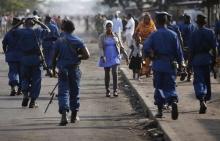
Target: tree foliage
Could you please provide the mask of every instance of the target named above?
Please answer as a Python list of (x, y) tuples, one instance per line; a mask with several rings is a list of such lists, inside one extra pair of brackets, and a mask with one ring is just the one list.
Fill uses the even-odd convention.
[(42, 0), (0, 0), (0, 8), (2, 12), (8, 11), (7, 12), (24, 10), (27, 8), (29, 8), (29, 9), (34, 7), (35, 6), (40, 2), (42, 2)]

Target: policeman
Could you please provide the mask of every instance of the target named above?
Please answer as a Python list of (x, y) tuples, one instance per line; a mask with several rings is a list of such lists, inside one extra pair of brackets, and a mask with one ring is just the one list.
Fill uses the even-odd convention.
[[(51, 32), (44, 37), (43, 40), (42, 47), (43, 45), (43, 52), (45, 57), (45, 61), (46, 61), (48, 67), (51, 67), (52, 60), (54, 49), (54, 44), (57, 39), (58, 39), (59, 35), (58, 27), (54, 24), (52, 23), (51, 18), (49, 15), (46, 15), (45, 20), (45, 25), (49, 28)], [(48, 75), (47, 73), (46, 75)]]
[(71, 109), (71, 123), (75, 122), (77, 118), (77, 113), (79, 109), (80, 104), (79, 101), (79, 93), (80, 83), (81, 73), (79, 68), (80, 62), (81, 60), (85, 60), (89, 58), (89, 52), (85, 45), (82, 41), (81, 39), (74, 35), (72, 35), (72, 33), (75, 29), (75, 27), (71, 20), (64, 20), (62, 21), (62, 25), (61, 27), (63, 31), (63, 35), (62, 38), (58, 39), (56, 43), (55, 44), (55, 55), (53, 59), (53, 64), (54, 68), (56, 63), (59, 71), (58, 74), (58, 95), (59, 113), (62, 115), (60, 124), (61, 126), (65, 126), (68, 122), (67, 117), (67, 111), (68, 113)]
[(211, 30), (205, 27), (206, 23), (206, 16), (199, 14), (197, 17), (197, 21), (198, 29), (193, 32), (190, 42), (189, 46), (190, 48), (190, 52), (192, 60), (192, 64), (194, 75), (194, 79), (193, 83), (195, 92), (197, 98), (200, 102), (200, 108), (199, 113), (202, 114), (206, 113), (207, 108), (206, 101), (210, 100), (211, 98), (211, 94), (210, 73), (210, 65), (215, 58), (216, 54), (216, 40), (214, 36), (214, 32)]
[[(183, 48), (183, 40), (182, 35), (178, 26), (173, 24), (172, 23), (172, 15), (168, 13), (167, 14), (167, 22), (168, 20), (167, 24), (167, 28), (173, 31), (177, 34), (182, 50)], [(177, 74), (180, 75), (180, 80), (183, 81), (187, 75), (187, 74), (186, 70), (179, 70), (179, 68)]]
[(219, 50), (218, 55), (220, 52), (220, 15), (217, 21), (216, 20), (215, 29), (215, 33), (218, 43), (218, 52)]
[(165, 12), (158, 12), (157, 14), (156, 12), (156, 17), (157, 31), (151, 34), (149, 38), (144, 42), (144, 52), (146, 56), (151, 56), (152, 58), (151, 54), (154, 54), (153, 59), (153, 63), (152, 67), (153, 71), (153, 82), (155, 90), (154, 94), (155, 102), (155, 103), (158, 107), (158, 112), (156, 116), (158, 118), (162, 118), (163, 115), (162, 110), (163, 106), (167, 103), (171, 105), (172, 106), (172, 110), (171, 115), (173, 120), (176, 120), (178, 117), (178, 108), (177, 106), (178, 98), (176, 90), (176, 81), (175, 83), (176, 75), (176, 62), (182, 67), (184, 63), (184, 60), (182, 50), (176, 33), (168, 29), (166, 25), (167, 21), (167, 13)]
[(187, 64), (187, 75), (188, 73), (187, 80), (188, 82), (191, 81), (192, 68), (191, 65), (188, 60), (189, 60), (189, 41), (192, 33), (195, 31), (196, 27), (191, 23), (191, 19), (190, 15), (186, 14), (184, 14), (184, 21), (183, 25), (180, 26), (180, 30), (183, 38), (183, 44), (184, 58)]
[[(32, 17), (28, 17), (30, 18), (23, 19), (17, 26), (18, 26), (24, 23), (24, 28), (18, 29), (15, 34), (19, 37), (19, 48), (20, 46), (22, 52), (21, 63), (21, 71), (22, 83), (21, 88), (22, 86), (22, 91), (24, 95), (22, 103), (22, 106), (25, 107), (27, 106), (29, 101), (30, 96), (31, 100), (29, 104), (29, 108), (33, 108), (37, 106), (36, 101), (36, 100), (39, 96), (41, 87), (41, 61), (39, 55), (39, 50), (40, 42), (42, 42), (43, 37), (50, 31), (48, 27), (36, 19)], [(42, 28), (33, 28), (35, 24), (39, 24)]]
[[(21, 93), (21, 88), (20, 81), (21, 83), (20, 74), (20, 64), (21, 52), (18, 46), (17, 47), (18, 38), (19, 37), (15, 36), (15, 32), (16, 28), (11, 30), (10, 30), (5, 36), (2, 42), (3, 46), (3, 50), (5, 54), (5, 59), (8, 64), (9, 68), (8, 79), (9, 77), (9, 84), (11, 87), (11, 91), (10, 96), (20, 95)], [(14, 17), (12, 22), (12, 26), (14, 26), (20, 22), (20, 19), (16, 17)], [(16, 92), (16, 88), (17, 86), (18, 90)]]

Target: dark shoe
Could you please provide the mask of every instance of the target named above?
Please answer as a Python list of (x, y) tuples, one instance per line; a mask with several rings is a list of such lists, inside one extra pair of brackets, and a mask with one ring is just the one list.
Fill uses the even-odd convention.
[(173, 102), (171, 106), (172, 106), (171, 116), (173, 120), (177, 120), (178, 118), (178, 114), (179, 116), (178, 111), (178, 107), (176, 102)]
[(62, 113), (61, 120), (59, 124), (61, 126), (66, 126), (67, 123), (68, 125), (67, 112), (66, 111)]
[(37, 108), (38, 106), (38, 105), (35, 100), (31, 99), (29, 106), (29, 108)]
[(20, 88), (19, 88), (16, 94), (17, 95), (22, 95), (22, 92)]
[(15, 90), (11, 90), (10, 96), (15, 96), (16, 95), (16, 91)]
[(110, 97), (111, 95), (110, 96), (110, 91), (107, 91), (106, 93), (106, 97)]
[(75, 123), (77, 119), (77, 111), (73, 111), (71, 114), (71, 123)]
[(154, 116), (157, 118), (162, 118), (163, 116), (163, 112), (162, 107), (159, 107), (158, 105), (158, 113)]
[(116, 90), (113, 94), (114, 97), (118, 97), (118, 92)]
[(207, 109), (207, 106), (205, 102), (204, 101), (200, 101), (200, 107), (199, 114), (205, 114)]
[(187, 80), (187, 82), (191, 82), (191, 75), (188, 75)]
[(22, 105), (22, 107), (27, 107), (29, 100), (29, 98), (27, 97), (25, 98), (23, 98)]
[(187, 73), (180, 73), (180, 81), (184, 81), (187, 75)]

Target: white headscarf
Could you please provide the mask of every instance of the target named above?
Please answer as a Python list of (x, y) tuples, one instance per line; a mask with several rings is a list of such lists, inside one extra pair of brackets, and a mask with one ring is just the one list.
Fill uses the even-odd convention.
[(106, 26), (107, 24), (111, 24), (113, 28), (113, 22), (110, 20), (106, 20), (104, 24), (104, 28), (106, 31)]

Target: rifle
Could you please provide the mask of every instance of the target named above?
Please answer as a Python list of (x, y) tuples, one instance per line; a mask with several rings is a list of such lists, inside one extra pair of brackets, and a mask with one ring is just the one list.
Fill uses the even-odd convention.
[(48, 109), (50, 104), (52, 103), (55, 93), (54, 92), (57, 86), (58, 86), (58, 81), (57, 83), (53, 89), (52, 92), (49, 93), (51, 96), (50, 100), (46, 108), (44, 113), (46, 113)]
[(39, 41), (37, 36), (34, 30), (34, 35), (36, 39), (39, 53), (40, 55), (40, 60), (43, 67), (43, 70), (46, 70), (47, 74), (49, 74), (50, 77), (53, 77), (53, 74), (51, 70), (49, 69), (45, 60), (45, 58), (43, 54), (42, 48), (40, 44), (40, 41)]

